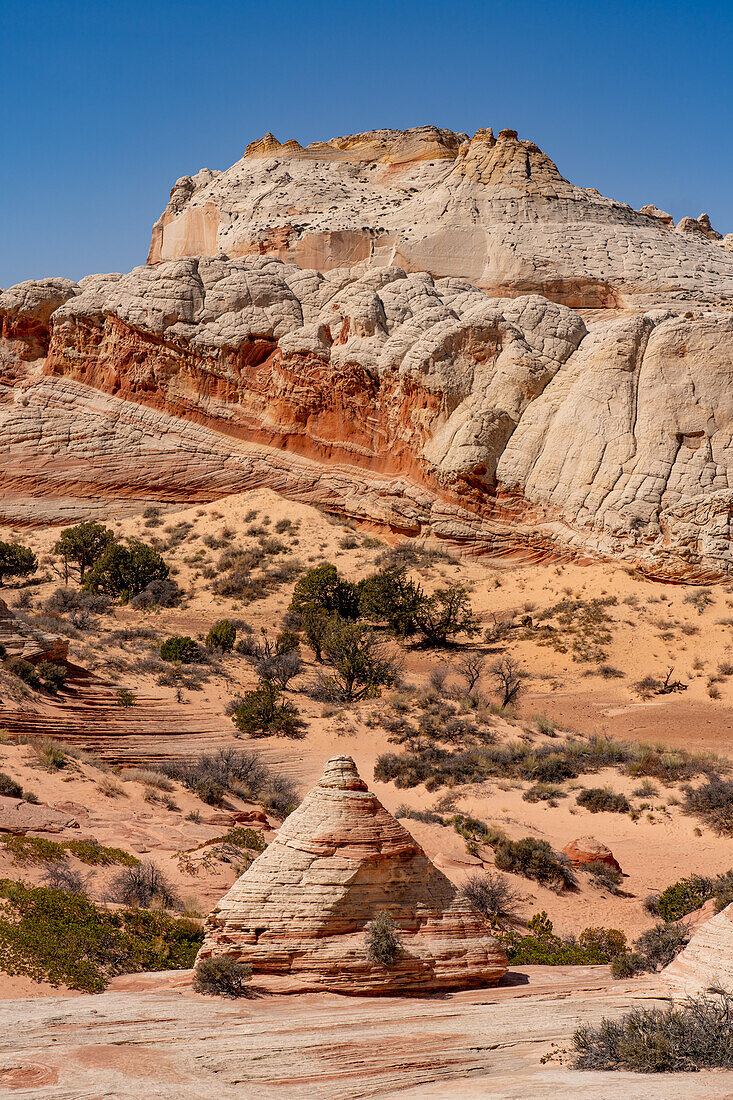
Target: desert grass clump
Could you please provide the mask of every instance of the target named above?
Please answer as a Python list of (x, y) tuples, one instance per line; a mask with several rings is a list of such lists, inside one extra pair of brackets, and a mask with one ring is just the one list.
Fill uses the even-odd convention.
[(718, 776), (711, 776), (705, 783), (695, 789), (687, 789), (683, 811), (697, 817), (721, 836), (733, 836), (733, 781), (723, 779)]
[(635, 1008), (618, 1020), (603, 1019), (598, 1026), (584, 1025), (577, 1029), (573, 1037), (574, 1069), (624, 1071), (647, 1073), (694, 1072), (706, 1069), (733, 1068), (733, 996), (725, 991), (704, 993), (688, 999), (680, 1005), (663, 1008)]
[(226, 954), (201, 959), (197, 962), (194, 972), (193, 989), (200, 994), (237, 998), (248, 995), (252, 972), (252, 967)]
[(385, 967), (393, 967), (401, 946), (394, 922), (390, 915), (384, 911), (380, 911), (367, 925), (365, 932), (366, 954), (370, 961)]

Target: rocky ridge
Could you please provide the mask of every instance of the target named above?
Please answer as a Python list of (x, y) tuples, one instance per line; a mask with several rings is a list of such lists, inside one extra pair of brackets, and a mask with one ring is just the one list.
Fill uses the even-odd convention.
[[(255, 973), (285, 975), (301, 988), (321, 988), (350, 993), (394, 993), (496, 985), (507, 970), (506, 957), (487, 926), (446, 877), (434, 867), (408, 832), (390, 815), (360, 779), (352, 758), (338, 755), (327, 762), (321, 780), (283, 824), (275, 838), (209, 915), (199, 959), (225, 954), (251, 965)], [(391, 915), (401, 944), (394, 962), (387, 966), (369, 959), (365, 944), (365, 926), (382, 911)]]
[(206, 169), (176, 181), (167, 207), (153, 229), (148, 261), (154, 263), (190, 256), (268, 254), (303, 267), (326, 271), (358, 264), (367, 267), (399, 266), (406, 271), (464, 278), (496, 297), (536, 292), (573, 307), (647, 307), (660, 301), (730, 302), (733, 285), (733, 238), (714, 231), (706, 214), (681, 220), (675, 228), (672, 217), (651, 204), (638, 210), (566, 181), (548, 155), (512, 130), (481, 129), (473, 136), (427, 126), (404, 131), (380, 130), (302, 146), (295, 140), (280, 143), (271, 133), (250, 144), (240, 160), (224, 172)]
[[(105, 513), (111, 503), (123, 514), (157, 501), (193, 503), (261, 486), (397, 533), (438, 541), (468, 552), (618, 558), (659, 578), (707, 581), (730, 573), (732, 411), (728, 381), (733, 365), (733, 257), (705, 216), (673, 229), (670, 216), (652, 206), (639, 212), (567, 183), (544, 153), (512, 133), (465, 135), (427, 128), (354, 135), (304, 149), (269, 137), (251, 145), (229, 183), (246, 170), (275, 174), (253, 210), (244, 202), (237, 226), (276, 225), (281, 194), (274, 182), (286, 161), (316, 209), (315, 166), (325, 164), (355, 183), (361, 172), (376, 180), (386, 173), (445, 173), (507, 203), (498, 238), (512, 252), (522, 278), (493, 297), (477, 286), (470, 247), (454, 225), (449, 235), (456, 274), (438, 278), (391, 251), (343, 268), (313, 257), (310, 270), (268, 255), (203, 255), (147, 265), (131, 272), (23, 283), (0, 294), (0, 469), (4, 489), (0, 519), (13, 524), (59, 522)], [(548, 279), (535, 280), (549, 213), (564, 204), (562, 261), (575, 265), (574, 232), (591, 236), (583, 254), (595, 271), (598, 248), (613, 258), (602, 216), (645, 232), (641, 252), (625, 237), (624, 257), (644, 256), (658, 273), (668, 258), (687, 289), (620, 280), (627, 309), (618, 310), (616, 289), (604, 308), (576, 310), (555, 301), (553, 265), (540, 264)], [(182, 184), (172, 200), (173, 215), (182, 217), (209, 186), (223, 195), (229, 174), (199, 173), (197, 186)], [(329, 215), (345, 217), (351, 208), (348, 188), (334, 182)], [(529, 234), (534, 260), (511, 243), (514, 231)], [(410, 207), (410, 225), (421, 232), (431, 219)], [(432, 177), (415, 195), (431, 201), (439, 185)], [(236, 253), (235, 239), (218, 241)]]

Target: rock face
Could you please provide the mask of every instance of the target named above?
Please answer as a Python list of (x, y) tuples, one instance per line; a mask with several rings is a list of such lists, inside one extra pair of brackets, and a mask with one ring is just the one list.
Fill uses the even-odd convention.
[(73, 816), (66, 812), (49, 806), (32, 804), (19, 799), (7, 797), (0, 797), (0, 833), (10, 833), (16, 835), (25, 835), (29, 832), (59, 833), (70, 828), (79, 828), (79, 823)]
[(573, 866), (577, 867), (594, 863), (604, 863), (621, 872), (621, 867), (608, 847), (591, 837), (584, 837), (572, 841), (562, 849), (562, 853), (567, 857)]
[(0, 598), (0, 641), (8, 657), (33, 661), (44, 660), (64, 660), (68, 654), (68, 641), (56, 635), (52, 635), (31, 627), (16, 616)]
[[(345, 993), (396, 993), (495, 985), (507, 970), (506, 957), (477, 913), (457, 896), (456, 888), (436, 869), (406, 830), (388, 813), (360, 779), (352, 759), (344, 756), (328, 760), (323, 776), (296, 811), (289, 816), (268, 848), (258, 857), (209, 916), (199, 958), (225, 954), (250, 964), (255, 972), (287, 975), (300, 987), (319, 987)], [(365, 940), (365, 926), (382, 910), (392, 915), (401, 943), (394, 965), (388, 967), (369, 961)]]
[(266, 135), (231, 170), (180, 179), (154, 235), (150, 265), (123, 273), (20, 284), (0, 294), (0, 523), (58, 523), (170, 501), (192, 504), (260, 486), (389, 530), (476, 553), (619, 558), (655, 577), (706, 582), (733, 572), (733, 253), (704, 214), (673, 226), (671, 216), (651, 205), (637, 211), (566, 182), (546, 154), (511, 131), (467, 135), (430, 128), (373, 132), (304, 147)]
[(594, 555), (622, 558), (657, 576), (707, 580), (730, 572), (733, 501), (733, 407), (728, 379), (733, 368), (733, 311), (663, 309), (593, 322), (538, 295), (493, 299), (465, 280), (408, 274), (396, 267), (316, 272), (265, 257), (219, 258), (188, 259), (135, 269), (130, 275), (93, 276), (63, 289), (67, 299), (45, 321), (48, 352), (43, 368), (6, 389), (0, 415), (1, 519), (14, 522), (66, 520), (103, 512), (112, 496), (116, 509), (153, 500), (204, 501), (259, 485), (407, 534), (438, 539), (475, 552)]
[(192, 256), (266, 254), (322, 272), (358, 264), (371, 267), (399, 266), (406, 271), (464, 278), (495, 296), (515, 296), (533, 292), (574, 307), (597, 307), (677, 301), (719, 301), (733, 293), (733, 261), (706, 216), (683, 219), (675, 230), (670, 216), (650, 205), (640, 211), (568, 182), (546, 154), (512, 130), (480, 130), (469, 140), (468, 135), (428, 126), (405, 131), (379, 130), (302, 146), (295, 140), (281, 144), (270, 134), (248, 146), (241, 160), (224, 172), (205, 169), (176, 181), (167, 207), (153, 229), (149, 263)]
[(698, 925), (688, 945), (661, 973), (662, 979), (677, 990), (689, 994), (714, 987), (733, 991), (733, 903), (708, 920)]

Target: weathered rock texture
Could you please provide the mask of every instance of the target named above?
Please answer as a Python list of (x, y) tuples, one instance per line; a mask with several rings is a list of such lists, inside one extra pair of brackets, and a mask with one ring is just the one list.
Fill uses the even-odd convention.
[(66, 300), (47, 317), (48, 281), (23, 296), (40, 300), (36, 339), (49, 348), (42, 370), (0, 388), (0, 473), (3, 483), (1, 518), (13, 522), (61, 521), (78, 517), (156, 500), (201, 501), (260, 485), (408, 535), (438, 539), (475, 552), (598, 555), (625, 559), (656, 576), (707, 579), (729, 573), (733, 472), (733, 311), (661, 309), (595, 322), (537, 295), (494, 300), (465, 280), (406, 273), (400, 269), (306, 271), (267, 257), (217, 258), (183, 260), (135, 269), (130, 275), (92, 276), (62, 291)]
[(591, 837), (582, 837), (571, 842), (562, 849), (563, 853), (575, 867), (580, 867), (596, 863), (604, 863), (621, 872), (621, 867), (610, 849), (605, 845)]
[(46, 660), (52, 661), (66, 659), (68, 652), (68, 641), (56, 635), (52, 635), (30, 626), (12, 612), (0, 598), (0, 642), (9, 658), (20, 658), (31, 661)]
[(168, 205), (153, 230), (149, 259), (151, 263), (190, 256), (268, 254), (301, 266), (326, 271), (356, 264), (381, 267), (397, 265), (410, 272), (465, 278), (495, 296), (514, 296), (534, 292), (574, 307), (606, 307), (637, 302), (646, 306), (663, 300), (716, 301), (733, 293), (733, 260), (706, 216), (682, 219), (675, 230), (671, 216), (651, 205), (638, 210), (567, 182), (551, 159), (530, 141), (519, 140), (515, 131), (479, 130), (473, 137), (428, 126), (405, 131), (379, 130), (301, 147), (296, 140), (281, 144), (270, 134), (248, 146), (242, 159), (224, 172), (205, 169), (176, 181)]
[(718, 988), (733, 991), (733, 903), (723, 910), (697, 926), (688, 945), (662, 972), (662, 979), (677, 991), (691, 994), (705, 989)]
[[(433, 866), (417, 843), (365, 787), (350, 757), (336, 757), (327, 762), (322, 779), (284, 823), (275, 839), (234, 885), (207, 919), (205, 940), (199, 956), (228, 955), (250, 964), (254, 971), (287, 975), (301, 986), (323, 987), (344, 993), (393, 993), (495, 985), (507, 970), (506, 957), (487, 926), (470, 905), (460, 899), (453, 884)], [(380, 912), (388, 912), (394, 920), (401, 943), (394, 965), (384, 966), (370, 961), (366, 950), (365, 927)]]

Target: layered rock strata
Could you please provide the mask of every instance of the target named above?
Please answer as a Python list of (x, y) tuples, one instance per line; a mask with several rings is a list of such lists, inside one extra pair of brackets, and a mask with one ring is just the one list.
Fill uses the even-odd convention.
[(536, 292), (572, 307), (647, 307), (660, 301), (729, 302), (733, 293), (733, 255), (705, 214), (674, 224), (671, 216), (651, 205), (638, 210), (566, 181), (552, 160), (531, 141), (520, 140), (514, 130), (480, 130), (473, 136), (427, 126), (405, 131), (379, 130), (302, 146), (294, 140), (282, 144), (270, 134), (250, 144), (238, 162), (224, 172), (205, 169), (176, 181), (168, 205), (153, 229), (149, 263), (200, 255), (272, 255), (300, 266), (326, 271), (359, 264), (365, 267), (401, 266), (405, 271), (468, 279), (491, 294), (504, 297)]
[(662, 972), (662, 979), (677, 991), (692, 994), (702, 990), (720, 988), (733, 992), (733, 903), (723, 910), (697, 926), (688, 945)]
[[(261, 485), (404, 534), (439, 539), (475, 552), (594, 555), (622, 558), (656, 576), (705, 580), (731, 570), (733, 312), (663, 309), (586, 323), (578, 313), (537, 295), (493, 300), (465, 280), (406, 273), (398, 268), (317, 273), (263, 257), (217, 258), (168, 262), (122, 275), (94, 276), (62, 289), (65, 300), (49, 315), (39, 312), (35, 338), (49, 349), (41, 369), (0, 391), (0, 467), (3, 519), (15, 522), (60, 521), (103, 510), (109, 497), (122, 509), (150, 500), (198, 501)], [(19, 297), (13, 289), (0, 300), (0, 319), (9, 332), (13, 316), (1, 303)], [(43, 283), (22, 293), (43, 302), (56, 289)]]
[[(319, 987), (345, 993), (401, 993), (495, 985), (507, 971), (506, 956), (479, 915), (457, 895), (456, 887), (432, 865), (416, 842), (367, 789), (350, 757), (333, 757), (325, 766), (323, 777), (281, 827), (277, 835), (210, 914), (199, 958), (224, 955), (249, 963), (255, 973), (286, 975), (299, 987)], [(366, 925), (383, 911), (394, 920), (400, 943), (393, 965), (373, 963), (367, 952)]]

